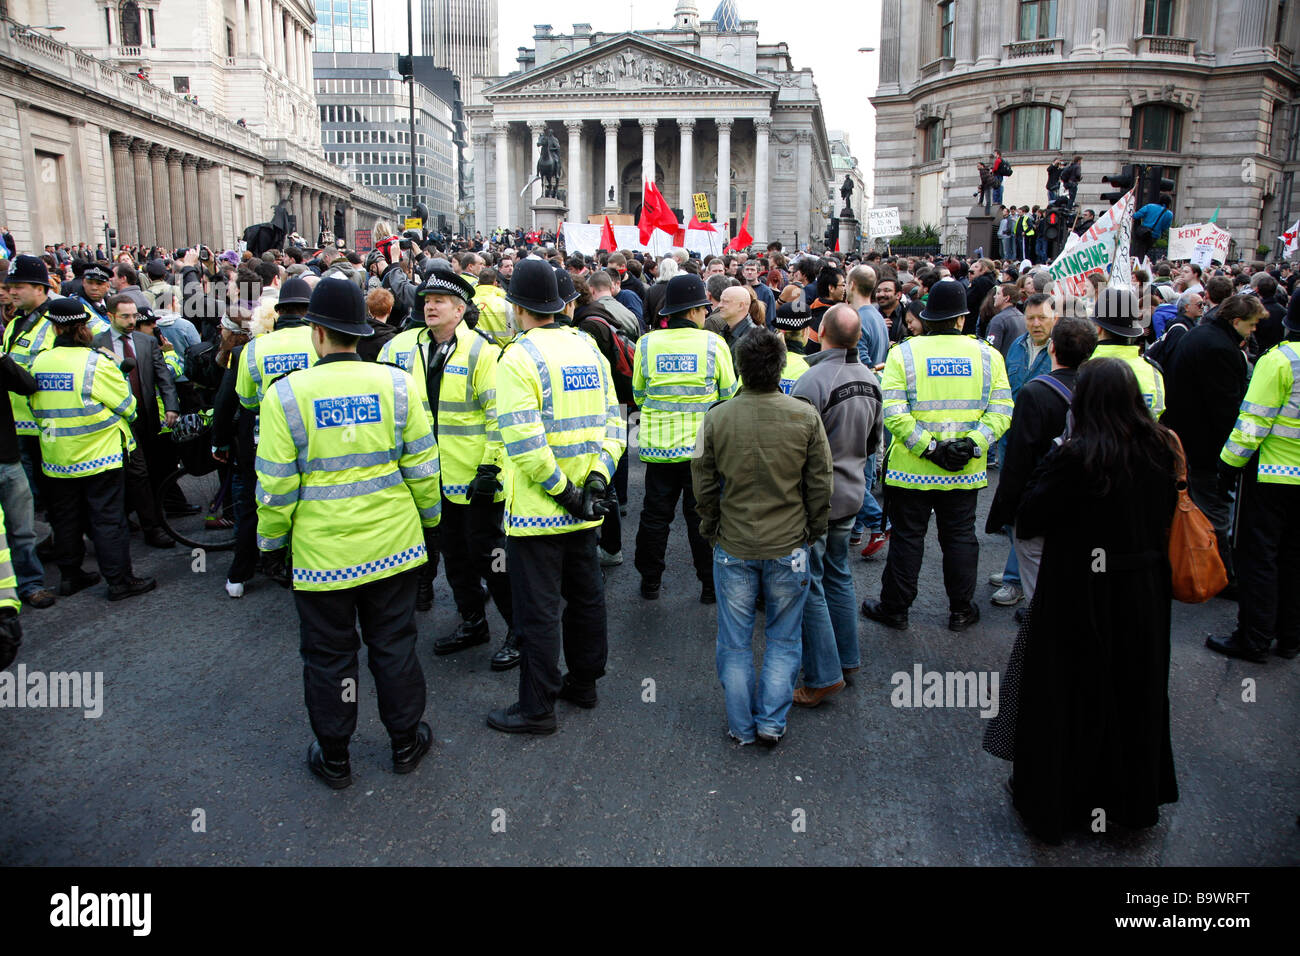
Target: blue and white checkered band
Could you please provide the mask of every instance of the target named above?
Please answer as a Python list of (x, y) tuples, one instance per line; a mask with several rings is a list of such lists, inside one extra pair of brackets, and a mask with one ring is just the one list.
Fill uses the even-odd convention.
[(429, 276), (419, 288), (417, 294), (421, 296), (432, 294), (448, 294), (468, 303), (469, 299), (463, 288), (452, 282), (437, 276)]

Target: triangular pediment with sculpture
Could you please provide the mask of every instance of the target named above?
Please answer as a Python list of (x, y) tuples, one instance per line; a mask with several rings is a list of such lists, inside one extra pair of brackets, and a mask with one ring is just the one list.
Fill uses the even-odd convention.
[(716, 64), (670, 46), (630, 33), (624, 33), (605, 42), (554, 61), (541, 68), (507, 78), (487, 88), (483, 93), (490, 98), (514, 95), (548, 95), (653, 92), (776, 92), (776, 85), (741, 71)]

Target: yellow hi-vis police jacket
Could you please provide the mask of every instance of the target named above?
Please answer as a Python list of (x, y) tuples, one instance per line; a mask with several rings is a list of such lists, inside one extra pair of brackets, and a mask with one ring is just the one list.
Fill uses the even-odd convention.
[(39, 389), (30, 398), (32, 411), (39, 427), (43, 473), (55, 477), (82, 477), (125, 466), (125, 455), (136, 447), (129, 423), (136, 417), (137, 406), (128, 381), (112, 358), (97, 350), (82, 346), (59, 346), (40, 353), (30, 367)]
[(1154, 419), (1158, 421), (1164, 413), (1166, 407), (1164, 381), (1161, 371), (1148, 359), (1143, 356), (1138, 346), (1121, 344), (1112, 342), (1102, 342), (1097, 345), (1090, 358), (1116, 358), (1128, 364), (1135, 374), (1144, 400)]
[(1234, 427), (1221, 452), (1220, 459), (1236, 467), (1244, 467), (1258, 449), (1257, 480), (1261, 483), (1300, 485), (1300, 345), (1286, 340), (1262, 355), (1257, 362)]
[(709, 408), (718, 401), (732, 398), (738, 385), (730, 351), (721, 336), (696, 326), (685, 319), (674, 317), (666, 329), (649, 331), (641, 336), (636, 344), (632, 381), (634, 400), (642, 411), (638, 433), (641, 459), (647, 462), (684, 462), (693, 458), (697, 433)]
[[(468, 504), (468, 487), (480, 465), (501, 466), (503, 454), (501, 438), (496, 419), (496, 374), (500, 348), (485, 335), (461, 322), (455, 330), (456, 345), (442, 369), (435, 431), (439, 447), (443, 496), (458, 504)], [(427, 328), (406, 330), (388, 341), (380, 352), (379, 361), (397, 364), (413, 375), (426, 412), (433, 419), (427, 388), (427, 371), (430, 354), (436, 347)], [(504, 500), (504, 488), (494, 500)]]
[[(896, 440), (891, 444), (885, 472), (886, 485), (914, 489), (973, 489), (987, 486), (986, 460), (988, 448), (1009, 428), (1013, 402), (1002, 355), (989, 344), (953, 330), (932, 333), (907, 339), (889, 351), (882, 379), (882, 407), (884, 423)], [(921, 456), (931, 442), (970, 437), (979, 450), (960, 472), (949, 472)]]
[[(47, 297), (46, 304), (38, 309), (39, 314), (18, 314), (9, 324), (4, 333), (4, 351), (11, 355), (14, 361), (30, 373), (35, 357), (40, 353), (53, 347), (57, 331), (46, 316), (48, 305), (52, 300)], [(38, 434), (37, 425), (33, 417), (28, 397), (10, 391), (9, 396), (17, 435), (34, 436)]]
[(278, 377), (294, 370), (309, 368), (317, 362), (317, 356), (313, 346), (311, 327), (307, 325), (291, 325), (249, 339), (242, 352), (236, 382), (236, 391), (242, 407), (256, 410), (264, 400), (269, 385)]
[(4, 510), (0, 507), (0, 607), (10, 607), (16, 612), (21, 612), (21, 602), (17, 593), (17, 584), (15, 572), (11, 559), (10, 551), (4, 529)]
[(265, 552), (291, 545), (293, 584), (299, 590), (325, 590), (355, 586), (392, 576), (427, 562), (422, 528), (438, 525), (441, 511), (438, 447), (409, 373), (390, 366), (364, 362), (354, 353), (331, 354), (312, 367), (284, 376), (267, 391), (261, 409), (261, 430), (257, 456), (258, 547)]
[(508, 536), (531, 536), (563, 533), (598, 527), (601, 521), (583, 521), (571, 515), (552, 498), (571, 483), (582, 486), (591, 472), (598, 472), (609, 481), (626, 446), (626, 431), (608, 363), (589, 336), (571, 327), (552, 324), (520, 334), (505, 348), (497, 368), (497, 413), (505, 455), (505, 526)]
[(473, 298), (479, 310), (479, 316), (476, 329), (488, 335), (501, 347), (513, 336), (509, 326), (508, 311), (509, 307), (505, 300), (505, 289), (495, 285), (477, 285)]

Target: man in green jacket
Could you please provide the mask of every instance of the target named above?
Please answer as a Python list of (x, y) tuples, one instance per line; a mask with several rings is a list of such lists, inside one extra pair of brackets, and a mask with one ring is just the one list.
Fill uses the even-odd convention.
[[(758, 741), (773, 747), (784, 734), (802, 656), (802, 611), (809, 589), (809, 548), (828, 531), (833, 461), (820, 415), (808, 402), (785, 395), (779, 386), (787, 355), (781, 335), (758, 327), (738, 343), (736, 356), (744, 389), (735, 398), (715, 406), (706, 414), (698, 433), (691, 468), (702, 536), (714, 545), (713, 572), (718, 601), (717, 668), (725, 693), (729, 735), (741, 745)], [(766, 648), (762, 673), (755, 684), (752, 643), (755, 609), (761, 588), (766, 610)]]

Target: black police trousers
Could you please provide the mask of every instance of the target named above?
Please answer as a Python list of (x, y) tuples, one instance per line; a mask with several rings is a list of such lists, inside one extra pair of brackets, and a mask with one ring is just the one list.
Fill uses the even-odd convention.
[(975, 528), (977, 489), (926, 490), (886, 487), (887, 507), (892, 529), (889, 551), (882, 577), (880, 602), (888, 613), (903, 613), (915, 601), (931, 511), (935, 514), (939, 542), (943, 555), (943, 576), (951, 613), (969, 609), (975, 591), (979, 549)]
[(102, 576), (110, 584), (123, 583), (133, 575), (129, 546), (130, 538), (124, 502), (125, 496), (124, 468), (118, 467), (89, 476), (48, 478), (45, 486), (47, 491), (47, 516), (52, 527), (56, 562), (64, 577), (80, 569), (85, 556), (84, 534), (89, 534), (94, 545), (96, 559)]
[(529, 718), (551, 714), (562, 682), (559, 664), (561, 645), (571, 681), (582, 687), (590, 687), (606, 672), (607, 638), (604, 586), (596, 551), (596, 531), (592, 529), (549, 535), (507, 537), (507, 558), (514, 605), (513, 629), (521, 655), (519, 694), (520, 712)]
[(504, 501), (480, 505), (455, 503), (443, 497), (439, 549), (445, 561), (446, 575), (461, 617), (467, 620), (483, 616), (486, 601), (481, 582), (486, 581), (489, 592), (504, 620), (510, 627), (513, 618), (510, 581), (507, 569), (505, 534), (503, 528)]
[(639, 528), (636, 539), (635, 566), (644, 579), (659, 583), (663, 574), (670, 527), (679, 496), (682, 502), (682, 512), (696, 575), (701, 583), (713, 583), (713, 565), (712, 548), (701, 535), (689, 461), (681, 462), (646, 462), (645, 489)]
[(305, 700), (312, 730), (328, 757), (345, 748), (357, 724), (358, 654), (361, 639), (366, 643), (369, 668), (375, 683), (380, 718), (391, 737), (408, 742), (425, 711), (426, 683), (416, 652), (415, 597), (417, 568), (380, 580), (351, 587), (320, 591), (293, 591), (300, 620), (300, 651), (303, 661)]
[(1251, 463), (1240, 484), (1238, 527), (1234, 553), (1239, 600), (1237, 634), (1242, 643), (1258, 651), (1266, 651), (1275, 638), (1282, 650), (1300, 647), (1300, 606), (1293, 593), (1281, 594), (1282, 588), (1290, 589), (1300, 577), (1300, 485), (1256, 482)]

